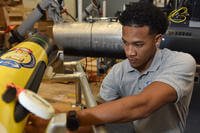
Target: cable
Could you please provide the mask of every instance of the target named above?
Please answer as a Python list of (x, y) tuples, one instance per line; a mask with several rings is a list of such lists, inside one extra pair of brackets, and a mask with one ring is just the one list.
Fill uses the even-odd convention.
[(73, 21), (77, 22), (76, 18), (73, 17), (67, 10), (68, 9), (64, 9), (60, 12), (63, 13), (64, 13), (70, 17)]
[(184, 22), (187, 18), (188, 14), (188, 9), (186, 7), (182, 7), (180, 8), (176, 10), (176, 9), (171, 12), (168, 17), (169, 20), (175, 23), (180, 23)]

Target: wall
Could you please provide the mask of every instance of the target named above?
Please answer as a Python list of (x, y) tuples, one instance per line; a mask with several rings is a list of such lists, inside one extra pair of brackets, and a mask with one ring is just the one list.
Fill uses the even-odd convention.
[[(128, 4), (130, 2), (137, 2), (140, 0), (107, 0), (107, 17), (111, 17), (114, 16), (117, 11), (122, 11), (125, 4)], [(76, 15), (76, 1), (78, 0), (65, 0), (65, 7), (69, 10), (67, 11), (75, 17)], [(41, 1), (39, 0), (23, 0), (24, 6), (28, 8), (32, 8), (36, 7), (37, 3)], [(83, 8), (85, 8), (88, 4), (89, 6), (90, 1), (91, 0), (83, 0)], [(164, 0), (155, 0), (153, 1), (159, 5), (162, 5), (164, 2)], [(102, 0), (99, 0), (101, 4), (102, 4)]]
[[(106, 6), (107, 10), (106, 8), (107, 11), (106, 16), (109, 17), (113, 17), (117, 11), (122, 11), (123, 9), (123, 5), (125, 4), (129, 4), (127, 3), (132, 2), (136, 1), (136, 2), (139, 0), (107, 0), (107, 8)], [(84, 8), (90, 3), (90, 0), (83, 0), (83, 4)], [(102, 0), (99, 0), (101, 4), (102, 4)]]
[(65, 6), (70, 14), (75, 17), (76, 15), (76, 0), (65, 0)]
[[(70, 14), (72, 14), (72, 16), (75, 16), (76, 14), (76, 0), (65, 0), (65, 6)], [(37, 3), (38, 3), (42, 0), (23, 0), (24, 7), (28, 8), (32, 8), (31, 9), (36, 7)]]
[[(130, 2), (137, 2), (140, 0), (107, 0), (107, 12), (106, 16), (109, 17), (113, 17), (117, 11), (122, 11), (126, 3), (127, 4)], [(162, 6), (164, 4), (164, 0), (154, 0), (154, 3), (158, 5), (158, 6)], [(83, 6), (86, 7), (90, 2), (90, 0), (83, 0)], [(102, 1), (104, 0), (99, 0), (102, 5)]]

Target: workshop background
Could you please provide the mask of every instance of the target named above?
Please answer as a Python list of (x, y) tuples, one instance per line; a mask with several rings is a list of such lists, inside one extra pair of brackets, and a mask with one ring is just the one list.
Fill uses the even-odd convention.
[[(68, 110), (75, 109), (79, 110), (83, 108), (96, 106), (95, 99), (98, 93), (102, 80), (114, 64), (121, 61), (124, 57), (124, 53), (120, 46), (121, 40), (121, 28), (117, 21), (117, 17), (127, 6), (133, 2), (137, 2), (140, 0), (64, 0), (64, 5), (61, 4), (65, 10), (65, 12), (61, 14), (62, 20), (61, 24), (56, 21), (61, 16), (50, 16), (47, 11), (44, 16), (32, 19), (27, 17), (32, 13), (33, 13), (39, 3), (47, 0), (0, 0), (0, 54), (2, 55), (12, 48), (17, 46), (21, 37), (15, 37), (20, 39), (14, 43), (10, 36), (14, 36), (12, 31), (17, 31), (27, 38), (38, 31), (47, 35), (51, 43), (58, 45), (49, 57), (49, 62), (45, 70), (43, 78), (38, 89), (37, 94), (46, 100), (55, 108), (57, 112), (67, 112)], [(170, 25), (167, 32), (164, 37), (160, 47), (161, 48), (167, 47), (173, 50), (187, 52), (193, 55), (197, 62), (197, 71), (195, 79), (195, 83), (186, 130), (185, 133), (199, 133), (200, 127), (200, 101), (199, 69), (200, 49), (200, 0), (143, 0), (147, 2), (152, 2), (163, 10), (168, 17), (170, 22)], [(28, 117), (24, 126), (24, 133), (42, 133), (46, 131), (48, 121), (35, 117), (33, 118), (42, 123), (32, 126), (33, 120), (29, 122)], [(52, 6), (52, 13), (55, 11), (60, 10), (56, 7)], [(0, 125), (1, 133), (7, 133), (1, 126), (1, 120)], [(73, 24), (76, 20), (78, 24)], [(111, 34), (113, 30), (116, 34)], [(179, 16), (183, 14), (183, 18)], [(26, 24), (29, 22), (34, 24)], [(93, 34), (93, 38), (89, 37)], [(167, 45), (169, 44), (177, 44), (175, 45)], [(91, 45), (95, 47), (90, 48)], [(30, 117), (34, 116), (32, 113)], [(92, 29), (91, 31), (87, 29)]]

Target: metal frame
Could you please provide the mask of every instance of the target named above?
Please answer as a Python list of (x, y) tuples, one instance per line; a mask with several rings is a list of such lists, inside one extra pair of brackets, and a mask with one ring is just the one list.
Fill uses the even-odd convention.
[[(75, 87), (76, 85), (76, 92), (75, 90), (76, 96), (76, 105), (80, 105), (82, 101), (82, 99), (81, 95), (83, 94), (83, 96), (84, 96), (87, 108), (91, 108), (92, 107), (97, 106), (96, 100), (95, 99), (91, 91), (91, 89), (88, 81), (87, 76), (84, 71), (81, 63), (79, 62), (74, 61), (70, 62), (64, 62), (64, 68), (72, 69), (75, 72), (72, 74), (58, 74), (54, 75), (51, 79), (53, 81), (76, 81)], [(66, 124), (66, 120), (63, 120), (63, 116), (66, 116), (66, 114), (57, 114), (59, 115), (55, 115), (55, 116), (50, 122), (47, 128), (47, 133), (58, 133), (58, 129), (55, 129), (62, 127), (63, 129), (59, 133), (63, 132)], [(100, 126), (92, 126), (93, 130), (94, 133), (107, 133), (107, 130), (104, 128), (106, 127), (102, 125)]]

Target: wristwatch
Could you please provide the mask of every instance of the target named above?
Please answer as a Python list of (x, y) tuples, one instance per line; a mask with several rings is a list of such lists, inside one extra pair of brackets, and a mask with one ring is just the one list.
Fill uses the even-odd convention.
[(77, 130), (78, 129), (80, 125), (79, 120), (77, 116), (77, 114), (75, 110), (71, 110), (73, 111), (69, 111), (67, 115), (67, 121), (66, 126), (68, 130), (73, 131)]

